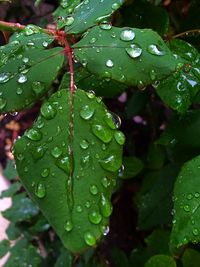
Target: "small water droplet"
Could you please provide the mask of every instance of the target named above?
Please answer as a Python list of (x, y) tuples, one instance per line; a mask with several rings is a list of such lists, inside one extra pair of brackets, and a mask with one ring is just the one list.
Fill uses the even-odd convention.
[(37, 141), (41, 140), (42, 136), (42, 133), (38, 130), (34, 129), (30, 129), (25, 133), (25, 137), (26, 135), (30, 140)]
[(112, 117), (111, 113), (107, 112), (105, 116), (105, 121), (110, 128), (112, 129), (116, 129), (116, 125), (114, 121), (113, 120), (113, 115)]
[(95, 43), (97, 40), (94, 36), (90, 41), (91, 44)]
[(81, 213), (83, 210), (81, 205), (79, 205), (76, 207), (76, 211), (79, 213)]
[(69, 175), (70, 173), (70, 161), (69, 157), (66, 156), (62, 158), (57, 160), (56, 163), (57, 166), (61, 169), (67, 174)]
[(71, 26), (73, 24), (74, 20), (74, 18), (70, 16), (68, 17), (66, 17), (65, 20), (65, 25), (67, 26)]
[(93, 134), (97, 137), (102, 141), (105, 143), (109, 143), (112, 139), (112, 131), (108, 128), (98, 124), (96, 124), (92, 126), (92, 130)]
[(192, 230), (192, 232), (196, 237), (199, 233), (199, 232), (197, 228), (196, 228)]
[(192, 194), (188, 194), (187, 199), (190, 200), (194, 197), (193, 196)]
[(189, 212), (190, 210), (190, 209), (189, 205), (185, 205), (184, 207), (184, 211)]
[(54, 118), (56, 114), (56, 110), (54, 109), (52, 105), (51, 105), (47, 102), (43, 104), (41, 108), (41, 113), (45, 119), (49, 120)]
[(17, 88), (16, 90), (16, 94), (19, 95), (21, 95), (23, 93), (23, 89), (21, 88)]
[(38, 184), (35, 189), (35, 195), (39, 198), (44, 198), (46, 194), (46, 189), (44, 185), (45, 184), (39, 183)]
[(103, 168), (108, 171), (113, 172), (117, 171), (121, 166), (121, 158), (114, 154), (113, 154), (102, 160), (99, 160), (100, 164), (102, 167)]
[(93, 195), (97, 195), (98, 193), (98, 189), (96, 185), (91, 185), (90, 188), (90, 193)]
[(48, 42), (47, 41), (43, 41), (42, 45), (44, 45), (42, 46), (46, 48), (48, 46)]
[(25, 57), (21, 60), (25, 63), (25, 64), (29, 62), (29, 58)]
[(9, 74), (11, 73), (0, 73), (0, 83), (5, 83), (9, 81), (11, 75)]
[(104, 187), (107, 188), (110, 184), (110, 183), (107, 177), (103, 177), (105, 178), (102, 178), (101, 182)]
[(112, 27), (112, 25), (107, 23), (104, 23), (100, 25), (100, 28), (104, 30), (110, 30)]
[(93, 234), (89, 232), (86, 232), (84, 235), (84, 239), (87, 245), (92, 246), (94, 246), (96, 244), (96, 240)]
[(48, 177), (48, 176), (50, 172), (49, 168), (47, 168), (43, 169), (43, 171), (41, 172), (41, 176), (45, 178)]
[(81, 148), (83, 149), (87, 149), (89, 145), (89, 143), (85, 140), (81, 140), (80, 145)]
[(34, 81), (32, 84), (32, 89), (36, 95), (40, 95), (42, 92), (43, 94), (43, 92), (45, 88), (44, 84), (38, 81)]
[(108, 235), (108, 234), (110, 230), (109, 226), (102, 226), (101, 229), (104, 236)]
[(55, 158), (57, 158), (61, 156), (62, 152), (62, 150), (58, 147), (54, 147), (51, 151), (51, 155)]
[(115, 10), (117, 10), (120, 6), (120, 4), (118, 3), (113, 3), (112, 5), (112, 9)]
[(20, 74), (18, 79), (18, 83), (22, 83), (21, 84), (26, 82), (27, 80), (27, 76), (23, 74)]
[(106, 61), (106, 65), (107, 67), (112, 68), (114, 65), (113, 61), (110, 59)]
[(135, 34), (133, 30), (131, 29), (126, 29), (122, 31), (120, 35), (120, 39), (124, 41), (131, 41), (135, 38)]
[(66, 221), (66, 222), (64, 226), (64, 229), (68, 232), (70, 232), (73, 228), (73, 224), (71, 220), (70, 220)]
[(135, 44), (131, 44), (133, 45), (130, 45), (130, 47), (126, 48), (125, 49), (128, 55), (132, 58), (137, 58), (141, 56), (142, 52), (142, 48)]
[(85, 206), (86, 208), (90, 208), (91, 206), (91, 205), (90, 201), (86, 201)]
[(95, 110), (94, 107), (93, 107), (89, 105), (84, 105), (81, 110), (80, 112), (80, 116), (84, 119), (87, 120), (91, 119), (94, 114)]
[(195, 198), (199, 198), (200, 194), (197, 192), (194, 194)]
[(114, 136), (116, 141), (119, 145), (123, 145), (125, 142), (125, 138), (124, 134), (120, 131), (115, 131)]
[(101, 214), (99, 212), (95, 211), (91, 211), (89, 214), (89, 219), (91, 223), (95, 224), (99, 224), (101, 222), (102, 218)]
[(147, 49), (149, 53), (151, 53), (153, 55), (163, 56), (165, 53), (165, 52), (160, 50), (160, 49), (157, 45), (153, 44), (151, 45), (149, 45), (148, 49)]
[(101, 198), (100, 202), (101, 206), (101, 212), (103, 216), (107, 218), (108, 217), (111, 215), (113, 207), (112, 209), (112, 207), (111, 202), (103, 195), (105, 194), (101, 194)]

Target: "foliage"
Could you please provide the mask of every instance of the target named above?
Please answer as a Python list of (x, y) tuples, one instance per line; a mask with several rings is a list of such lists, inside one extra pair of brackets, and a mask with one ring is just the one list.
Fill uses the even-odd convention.
[[(7, 238), (0, 243), (0, 257), (4, 256), (9, 250), (10, 254), (5, 266), (61, 267), (114, 266), (152, 267), (157, 266), (186, 267), (195, 266), (200, 257), (198, 244), (200, 240), (200, 218), (199, 211), (200, 189), (199, 126), (200, 62), (198, 39), (199, 30), (195, 20), (188, 22), (192, 12), (199, 8), (199, 2), (194, 0), (188, 5), (179, 1), (168, 1), (76, 0), (72, 1), (60, 0), (58, 4), (54, 4), (53, 21), (58, 29), (49, 28), (45, 20), (24, 25), (0, 21), (0, 29), (7, 39), (8, 32), (12, 33), (7, 43), (0, 45), (0, 111), (3, 116), (16, 116), (17, 112), (26, 114), (32, 109), (37, 111), (25, 131), (17, 133), (22, 136), (15, 141), (13, 148), (16, 170), (13, 165), (13, 161), (8, 160), (4, 174), (11, 183), (10, 189), (2, 192), (1, 197), (12, 197), (12, 206), (3, 212), (3, 216), (11, 222), (7, 230)], [(3, 1), (0, 5), (10, 10), (6, 19), (11, 20), (10, 14), (17, 10), (17, 2), (11, 6)], [(38, 11), (45, 1), (35, 1), (34, 12)], [(175, 7), (179, 7), (180, 14), (175, 13)], [(123, 134), (120, 130), (121, 122), (120, 115), (122, 119)], [(179, 33), (187, 29), (187, 33)]]

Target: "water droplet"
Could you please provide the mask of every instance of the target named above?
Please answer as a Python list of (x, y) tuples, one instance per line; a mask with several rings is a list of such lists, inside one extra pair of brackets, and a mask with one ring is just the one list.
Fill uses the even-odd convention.
[(28, 63), (29, 62), (29, 58), (25, 57), (21, 60), (25, 63)]
[(86, 93), (89, 99), (93, 99), (95, 97), (95, 93), (91, 91), (87, 92)]
[(112, 129), (116, 129), (116, 125), (114, 121), (113, 120), (113, 116), (111, 115), (112, 114), (107, 112), (105, 116), (105, 121), (110, 128)]
[(113, 61), (109, 59), (109, 60), (106, 61), (106, 66), (110, 68), (112, 68), (114, 65)]
[(135, 38), (135, 34), (133, 30), (129, 29), (126, 29), (122, 31), (120, 35), (120, 39), (124, 41), (131, 41)]
[(154, 44), (150, 45), (149, 45), (148, 49), (147, 49), (149, 53), (153, 54), (151, 55), (156, 55), (161, 56), (165, 54), (165, 52), (160, 50), (158, 46)]
[(84, 235), (84, 239), (87, 245), (92, 246), (94, 246), (96, 244), (96, 240), (94, 236), (94, 235), (89, 232), (86, 232)]
[(25, 134), (28, 138), (34, 141), (38, 141), (41, 140), (42, 136), (42, 134), (39, 130), (33, 129), (29, 129)]
[(102, 194), (101, 195), (101, 201), (100, 199), (101, 207), (101, 212), (103, 216), (107, 218), (108, 217), (111, 215), (113, 207), (112, 209), (112, 205), (110, 201)]
[(115, 131), (114, 136), (116, 141), (119, 145), (123, 145), (125, 142), (125, 138), (124, 134), (120, 131)]
[(0, 110), (1, 110), (6, 106), (7, 102), (5, 99), (1, 98), (0, 99)]
[(94, 107), (88, 105), (84, 105), (86, 106), (83, 106), (80, 112), (80, 116), (84, 119), (87, 120), (91, 119), (94, 114), (95, 110)]
[(90, 188), (90, 193), (93, 195), (97, 195), (98, 193), (98, 189), (96, 185), (91, 185)]
[(112, 139), (112, 131), (108, 128), (101, 125), (96, 124), (92, 126), (92, 130), (93, 134), (97, 137), (102, 141), (105, 143), (109, 143)]
[(90, 208), (91, 204), (90, 201), (86, 201), (85, 206), (86, 208)]
[(44, 156), (45, 150), (43, 147), (44, 146), (38, 146), (40, 147), (36, 147), (32, 148), (31, 153), (33, 156), (34, 160), (36, 160), (36, 161)]
[(73, 24), (74, 20), (74, 18), (70, 16), (68, 17), (66, 17), (65, 20), (65, 25), (67, 26), (71, 26)]
[(26, 82), (27, 80), (27, 76), (23, 75), (25, 74), (20, 74), (18, 79), (18, 83), (22, 83), (21, 84)]
[(50, 171), (48, 168), (47, 168), (43, 169), (43, 171), (41, 172), (41, 176), (45, 178), (49, 175)]
[(130, 47), (126, 48), (125, 49), (128, 55), (132, 58), (137, 58), (141, 56), (142, 52), (142, 48), (135, 44), (131, 44), (133, 45), (130, 45)]
[(117, 10), (120, 6), (120, 4), (118, 3), (113, 3), (112, 5), (112, 9), (115, 10)]
[(110, 230), (109, 226), (102, 226), (101, 229), (104, 236), (108, 235), (108, 234)]
[(152, 81), (155, 81), (156, 78), (156, 74), (155, 70), (152, 69), (150, 72), (150, 77)]
[(189, 205), (185, 205), (184, 207), (184, 211), (189, 212), (190, 210), (190, 209)]
[(69, 175), (70, 173), (70, 161), (69, 157), (66, 156), (62, 158), (57, 160), (56, 163), (56, 165), (66, 173)]
[(199, 198), (200, 194), (197, 192), (194, 194), (195, 198)]
[(109, 30), (113, 27), (112, 26), (111, 24), (103, 23), (105, 24), (101, 24), (100, 27), (101, 29), (105, 30)]
[(38, 81), (36, 81), (32, 83), (32, 89), (36, 95), (40, 95), (42, 92), (43, 94), (43, 92), (45, 88), (44, 84)]
[(53, 107), (52, 105), (51, 105), (47, 102), (43, 104), (41, 108), (41, 113), (45, 119), (49, 120), (55, 117), (56, 113), (56, 111)]
[(46, 48), (48, 46), (48, 42), (47, 41), (43, 41), (42, 45), (44, 45), (42, 46)]
[(94, 36), (90, 41), (91, 44), (95, 43), (97, 40)]
[(51, 155), (55, 158), (57, 158), (61, 156), (62, 152), (62, 150), (58, 147), (54, 147), (51, 151)]
[(110, 183), (107, 177), (104, 177), (101, 181), (102, 185), (106, 188), (110, 185)]
[(192, 230), (192, 232), (196, 237), (199, 233), (199, 232), (197, 228), (196, 228)]
[(80, 145), (81, 148), (83, 149), (87, 149), (89, 145), (89, 143), (85, 140), (81, 140)]
[(73, 223), (69, 220), (67, 221), (66, 222), (64, 226), (64, 229), (68, 232), (70, 232), (73, 228)]
[(193, 196), (192, 194), (188, 194), (187, 199), (190, 200), (194, 197)]
[(39, 183), (38, 184), (35, 189), (35, 195), (39, 198), (44, 198), (46, 194), (46, 189), (44, 185), (45, 184)]
[(19, 95), (21, 95), (23, 93), (23, 89), (21, 88), (17, 88), (16, 90), (16, 94)]
[(102, 218), (101, 214), (100, 213), (95, 211), (91, 211), (89, 214), (89, 219), (91, 223), (95, 224), (99, 224), (101, 222)]
[(81, 213), (83, 210), (81, 205), (79, 205), (76, 207), (76, 211), (79, 213)]
[(5, 82), (9, 81), (11, 75), (9, 74), (11, 73), (0, 73), (0, 83), (7, 83)]
[(99, 160), (100, 164), (104, 169), (108, 171), (113, 172), (117, 171), (121, 166), (121, 158), (114, 154), (102, 160)]

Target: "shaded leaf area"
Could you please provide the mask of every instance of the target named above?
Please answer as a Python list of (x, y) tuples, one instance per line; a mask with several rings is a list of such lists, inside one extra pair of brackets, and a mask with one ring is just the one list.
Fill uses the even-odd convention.
[(157, 33), (151, 30), (147, 29), (142, 30), (134, 28), (119, 28), (113, 27), (107, 24), (102, 24), (101, 26), (97, 26), (93, 28), (77, 43), (73, 46), (75, 55), (82, 64), (91, 72), (103, 78), (109, 78), (128, 85), (133, 85), (143, 89), (147, 85), (152, 83), (156, 80), (160, 80), (176, 71), (178, 66), (178, 62), (183, 61), (174, 57), (173, 53), (171, 52)]
[[(49, 36), (43, 33), (39, 33), (37, 28), (33, 27), (26, 27), (24, 31), (18, 34), (15, 34), (15, 38), (7, 45), (0, 47), (0, 63), (1, 61), (0, 70), (0, 111), (3, 113), (20, 110), (31, 106), (43, 96), (48, 90), (52, 83), (55, 79), (63, 63), (64, 57), (62, 54), (62, 48), (58, 48), (46, 49), (53, 39)], [(12, 95), (12, 98), (9, 96)]]
[(161, 35), (163, 35), (167, 33), (169, 28), (169, 16), (167, 12), (164, 8), (160, 6), (156, 6), (153, 4), (146, 1), (136, 0), (134, 1), (127, 2), (127, 4), (122, 7), (121, 13), (123, 17), (123, 22), (122, 26), (126, 26), (129, 25), (129, 27), (144, 28), (149, 28), (157, 32)]
[(199, 202), (200, 198), (200, 192), (199, 188), (200, 184), (200, 156), (198, 156), (184, 164), (178, 176), (174, 189), (174, 208), (173, 212), (174, 214), (172, 231), (171, 236), (171, 246), (172, 250), (173, 250), (182, 246), (189, 243), (189, 242), (198, 243), (200, 240), (199, 222), (200, 218), (200, 206)]
[(182, 261), (183, 267), (198, 267), (199, 265), (200, 259), (200, 255), (199, 251), (189, 248), (185, 250), (182, 257)]
[(15, 167), (14, 162), (12, 160), (8, 160), (7, 163), (6, 167), (3, 172), (4, 177), (9, 180), (13, 180), (16, 179), (17, 175), (18, 177), (17, 171)]
[(160, 84), (156, 87), (156, 91), (163, 101), (165, 103), (170, 107), (175, 110), (179, 112), (186, 112), (194, 100), (197, 93), (200, 89), (200, 56), (197, 50), (191, 45), (181, 40), (175, 40), (175, 39), (169, 42), (169, 48), (175, 53), (181, 57), (185, 61), (184, 66), (170, 76), (166, 79), (160, 82)]
[(9, 189), (2, 191), (2, 194), (1, 192), (0, 198), (7, 197), (13, 197), (11, 196), (15, 195), (16, 192), (19, 191), (19, 190), (21, 186), (21, 184), (17, 182), (12, 184), (11, 184), (9, 188)]
[(85, 31), (89, 28), (103, 21), (106, 21), (116, 10), (120, 8), (124, 1), (122, 0), (85, 0), (75, 7), (72, 14), (65, 18), (65, 22), (62, 23), (66, 26), (64, 30), (68, 33), (75, 34), (81, 33)]
[(168, 126), (161, 136), (156, 142), (157, 143), (165, 146), (169, 153), (169, 158), (174, 161), (182, 163), (190, 159), (195, 156), (199, 155), (200, 143), (199, 135), (200, 135), (200, 110), (195, 110), (188, 112), (183, 116), (180, 117), (176, 114), (174, 114), (169, 122)]
[[(114, 97), (120, 94), (127, 89), (127, 86), (118, 82), (114, 81), (109, 78), (102, 79), (102, 78), (96, 75), (92, 74), (83, 68), (78, 68), (74, 75), (75, 82), (77, 87), (89, 92), (92, 91), (98, 96), (109, 97)], [(59, 89), (67, 88), (66, 87), (66, 85), (70, 84), (70, 73), (65, 73), (63, 76)]]
[(124, 170), (122, 174), (122, 176), (120, 176), (120, 178), (125, 179), (130, 179), (138, 175), (143, 170), (144, 166), (143, 162), (138, 158), (133, 156), (129, 157), (123, 157), (123, 160)]
[(41, 256), (38, 254), (37, 249), (37, 248), (30, 244), (29, 240), (28, 240), (24, 238), (20, 240), (16, 242), (16, 243), (10, 250), (11, 254), (6, 263), (4, 266), (5, 267), (14, 267), (29, 266), (36, 267), (41, 266)]
[(61, 249), (60, 255), (58, 257), (54, 266), (55, 267), (72, 267), (73, 259), (71, 255), (67, 250), (63, 248), (64, 249)]
[[(138, 223), (138, 227), (141, 229), (150, 229), (153, 227), (162, 225), (167, 224), (171, 222), (171, 211), (173, 206), (172, 199), (172, 194), (174, 182), (179, 170), (179, 166), (171, 165), (171, 164), (166, 166), (160, 171), (149, 173), (149, 176), (145, 178), (145, 183), (147, 183), (143, 185), (143, 192), (139, 193), (137, 200), (137, 204), (139, 212)], [(147, 179), (149, 179), (149, 185)]]
[(153, 257), (149, 259), (145, 265), (145, 267), (167, 267), (165, 266), (170, 267), (175, 267), (177, 266), (175, 261), (172, 257), (165, 255), (157, 255), (153, 256)]
[(0, 244), (0, 258), (1, 258), (8, 252), (10, 248), (10, 244), (8, 240), (5, 239), (1, 241)]
[(70, 140), (70, 130), (69, 126), (70, 118), (70, 94), (68, 90), (60, 90), (42, 105), (40, 115), (32, 128), (27, 131), (24, 136), (15, 143), (14, 148), (14, 152), (18, 171), (21, 179), (25, 187), (31, 196), (37, 203), (45, 215), (60, 237), (65, 247), (74, 252), (82, 251), (91, 246), (95, 245), (97, 240), (107, 231), (108, 219), (112, 211), (112, 206), (110, 200), (113, 189), (116, 183), (116, 174), (122, 163), (121, 155), (122, 153), (122, 146), (125, 140), (123, 134), (117, 129), (118, 125), (118, 121), (113, 121), (112, 115), (108, 112), (104, 104), (91, 93), (86, 93), (81, 90), (77, 90), (74, 95), (73, 116), (73, 162), (69, 152)]

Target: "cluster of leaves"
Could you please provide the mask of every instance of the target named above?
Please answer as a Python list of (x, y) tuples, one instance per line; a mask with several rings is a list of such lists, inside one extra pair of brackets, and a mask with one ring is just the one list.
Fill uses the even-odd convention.
[[(160, 1), (86, 0), (62, 1), (54, 13), (54, 19), (57, 23), (58, 31), (48, 31), (34, 25), (27, 26), (11, 36), (8, 44), (0, 47), (0, 110), (2, 114), (19, 111), (30, 108), (39, 101), (43, 101), (37, 120), (14, 145), (14, 153), (18, 174), (31, 199), (24, 192), (19, 181), (15, 180), (17, 173), (5, 174), (12, 182), (11, 186), (1, 197), (12, 197), (13, 205), (2, 214), (12, 222), (7, 230), (8, 239), (1, 242), (1, 257), (9, 250), (10, 256), (5, 266), (56, 266), (82, 266), (128, 266), (144, 267), (163, 266), (198, 266), (200, 255), (198, 250), (200, 217), (199, 207), (200, 203), (200, 171), (199, 134), (200, 113), (198, 108), (200, 88), (200, 57), (195, 36), (185, 35), (188, 42), (170, 37), (170, 30), (178, 31), (195, 29), (196, 20), (188, 21), (199, 8), (198, 1), (192, 0), (189, 6), (182, 6), (182, 10), (186, 9), (188, 16), (184, 21), (172, 10), (181, 3), (175, 0), (169, 7), (167, 12)], [(118, 246), (109, 248), (108, 254), (102, 252), (101, 247), (110, 246), (108, 239), (95, 248), (102, 236), (108, 234), (109, 219), (113, 209), (110, 198), (115, 190), (114, 204), (121, 201), (124, 209), (128, 208), (128, 215), (124, 223), (116, 222), (128, 236), (124, 241), (130, 240), (130, 244), (127, 248), (123, 243)], [(0, 28), (17, 30), (17, 26), (0, 23)], [(137, 230), (132, 230), (135, 226), (131, 214), (137, 214)], [(123, 202), (123, 192), (129, 193), (131, 200)], [(111, 222), (110, 242), (116, 241)], [(73, 92), (72, 66), (74, 70), (74, 78), (77, 89)], [(119, 130), (120, 122), (119, 115), (123, 118), (122, 123), (124, 134)], [(103, 104), (102, 97), (109, 106), (112, 112)], [(10, 247), (10, 240), (17, 240), (16, 244)], [(83, 255), (74, 257), (70, 252)], [(6, 169), (10, 172), (12, 166), (8, 165)], [(131, 231), (123, 229), (130, 225)], [(113, 218), (117, 218), (114, 208)], [(168, 42), (163, 38), (169, 35)], [(45, 217), (39, 212), (40, 207)], [(73, 50), (73, 67), (71, 60)], [(125, 142), (123, 157), (122, 149)], [(38, 6), (41, 1), (35, 1)]]

